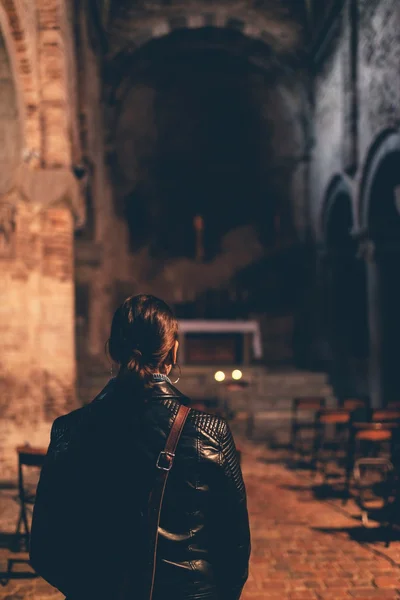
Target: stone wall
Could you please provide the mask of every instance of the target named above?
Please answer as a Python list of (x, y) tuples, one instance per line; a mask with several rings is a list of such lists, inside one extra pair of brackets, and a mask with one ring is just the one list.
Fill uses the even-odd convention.
[(72, 251), (73, 223), (69, 208), (51, 208), (39, 213), (32, 205), (21, 201), (13, 205), (2, 201), (0, 208), (3, 218), (7, 207), (12, 207), (13, 216), (9, 242), (11, 249), (7, 257), (4, 251), (0, 259), (1, 272), (0, 301), (1, 354), (0, 367), (1, 412), (0, 417), (0, 471), (4, 477), (12, 476), (16, 463), (15, 447), (25, 443), (42, 446), (48, 444), (50, 427), (53, 419), (74, 407), (75, 351), (73, 324), (74, 316), (73, 293)]
[[(353, 190), (355, 225), (359, 225), (358, 218), (360, 207), (360, 185), (368, 152), (379, 135), (386, 130), (400, 127), (400, 91), (398, 67), (400, 51), (399, 25), (400, 21), (400, 8), (397, 0), (358, 0), (358, 18), (356, 22), (358, 42), (356, 60), (357, 79), (355, 92), (357, 93), (357, 153), (355, 171), (349, 178), (349, 183)], [(315, 105), (314, 110), (314, 142), (311, 184), (311, 207), (315, 232), (320, 235), (320, 219), (324, 201), (328, 187), (334, 176), (346, 172), (346, 163), (345, 144), (348, 143), (349, 130), (345, 127), (346, 119), (346, 95), (352, 85), (345, 64), (349, 59), (347, 30), (351, 28), (349, 2), (346, 2), (340, 17), (341, 22), (338, 34), (334, 38), (325, 56), (318, 64), (314, 84)]]
[(321, 205), (330, 182), (334, 175), (342, 171), (342, 142), (343, 136), (342, 117), (344, 108), (343, 97), (343, 76), (340, 39), (336, 39), (334, 47), (317, 74), (314, 81), (314, 142), (311, 166), (311, 216), (316, 232), (320, 226), (321, 216)]
[(74, 261), (73, 237), (76, 225), (85, 221), (80, 187), (72, 171), (73, 163), (79, 160), (79, 145), (73, 133), (76, 129), (76, 116), (67, 74), (72, 68), (71, 33), (63, 4), (57, 1), (18, 2), (1, 0), (0, 5), (0, 26), (3, 37), (0, 46), (0, 78), (1, 82), (0, 125), (0, 389), (0, 472), (2, 478), (15, 478), (17, 462), (15, 447), (24, 443), (47, 447), (52, 420), (76, 406), (75, 402)]

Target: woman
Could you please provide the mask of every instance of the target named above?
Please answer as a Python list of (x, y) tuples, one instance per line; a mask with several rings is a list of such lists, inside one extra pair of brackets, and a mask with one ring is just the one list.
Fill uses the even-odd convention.
[[(153, 487), (157, 461), (180, 405), (189, 402), (172, 384), (168, 376), (176, 363), (178, 347), (177, 322), (168, 306), (153, 296), (142, 295), (127, 299), (114, 314), (109, 342), (109, 353), (120, 370), (92, 403), (56, 420), (52, 428), (50, 446), (39, 484), (33, 518), (30, 553), (32, 565), (36, 571), (71, 600), (119, 600), (122, 581), (128, 575), (132, 600), (147, 600), (143, 586), (148, 538), (146, 517), (149, 495)], [(231, 432), (224, 419), (192, 409), (184, 426), (164, 496), (159, 529), (154, 600), (238, 600), (248, 574), (250, 541), (245, 489)]]

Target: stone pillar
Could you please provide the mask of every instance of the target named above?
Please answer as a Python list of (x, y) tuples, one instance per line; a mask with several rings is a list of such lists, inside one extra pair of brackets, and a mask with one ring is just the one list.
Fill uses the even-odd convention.
[(47, 448), (51, 424), (54, 419), (76, 407), (75, 394), (74, 275), (73, 247), (74, 225), (80, 192), (70, 171), (26, 171), (22, 169), (19, 174), (19, 186), (11, 193), (0, 199), (0, 467), (1, 478), (16, 479), (16, 446), (26, 443)]
[(58, 416), (75, 408), (75, 383), (76, 377), (75, 354), (74, 266), (73, 245), (74, 228), (73, 217), (69, 208), (64, 206), (46, 208), (42, 216), (42, 268), (40, 284), (40, 305), (41, 313), (39, 354), (42, 367), (44, 400), (43, 407), (45, 422), (50, 423)]
[(32, 445), (39, 442), (41, 424), (43, 420), (42, 408), (43, 404), (42, 375), (40, 363), (40, 331), (41, 309), (39, 296), (41, 247), (39, 222), (36, 218), (33, 207), (23, 202), (19, 196), (14, 193), (0, 199), (0, 399), (0, 472), (2, 478), (15, 477), (16, 457), (15, 447), (19, 444), (29, 441)]
[(327, 274), (327, 306), (328, 328), (332, 362), (332, 368), (331, 377), (336, 396), (341, 401), (354, 394), (351, 372), (351, 335), (349, 330), (351, 323), (348, 301), (348, 295), (349, 291), (346, 282), (351, 258), (345, 252), (331, 251), (326, 264)]
[(400, 397), (400, 383), (398, 361), (398, 345), (400, 337), (400, 317), (399, 313), (400, 299), (400, 290), (398, 284), (398, 277), (400, 257), (400, 248), (391, 247), (387, 244), (376, 247), (374, 242), (368, 240), (363, 243), (362, 252), (367, 261), (368, 305), (370, 341), (370, 350), (369, 371), (371, 403), (373, 407), (382, 407), (388, 402), (396, 400)]
[(372, 407), (377, 408), (383, 405), (382, 359), (381, 355), (382, 343), (382, 319), (380, 270), (375, 255), (375, 248), (373, 242), (367, 241), (362, 249), (363, 254), (367, 261), (367, 288), (368, 310), (369, 338), (369, 391)]
[(393, 401), (398, 401), (400, 397), (399, 349), (400, 331), (400, 288), (399, 283), (400, 247), (397, 243), (384, 242), (384, 246), (378, 245), (376, 252), (376, 257), (369, 265), (371, 288), (370, 286), (371, 314), (374, 318), (371, 322), (371, 343), (372, 349), (371, 356), (374, 360), (374, 366), (376, 373), (374, 393), (377, 406), (381, 406)]

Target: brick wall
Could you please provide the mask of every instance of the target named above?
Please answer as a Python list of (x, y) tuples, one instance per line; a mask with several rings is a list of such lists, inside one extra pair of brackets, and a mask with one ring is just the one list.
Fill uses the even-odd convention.
[[(74, 315), (72, 238), (73, 234), (72, 214), (68, 208), (52, 208), (38, 213), (37, 207), (21, 202), (16, 203), (15, 222), (12, 237), (13, 252), (7, 257), (0, 257), (0, 328), (1, 332), (0, 369), (0, 472), (2, 478), (14, 477), (16, 463), (15, 446), (27, 442), (32, 445), (47, 446), (51, 423), (54, 418), (74, 408), (75, 362), (75, 351), (73, 329)], [(5, 205), (3, 198), (0, 208), (3, 214)]]
[(82, 220), (81, 193), (72, 173), (73, 160), (79, 160), (79, 148), (73, 133), (76, 129), (74, 105), (66, 74), (72, 71), (71, 31), (61, 3), (55, 1), (15, 2), (0, 2), (0, 43), (0, 332), (0, 478), (16, 478), (15, 446), (28, 441), (32, 445), (48, 446), (51, 421), (75, 406), (74, 268), (73, 239), (76, 220)]

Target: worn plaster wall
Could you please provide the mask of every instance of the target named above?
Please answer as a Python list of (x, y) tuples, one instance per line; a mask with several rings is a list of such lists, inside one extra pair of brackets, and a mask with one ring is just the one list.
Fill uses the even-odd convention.
[(400, 77), (398, 68), (400, 57), (400, 4), (395, 0), (385, 0), (368, 2), (367, 0), (359, 0), (359, 67), (359, 129), (360, 167), (364, 164), (368, 151), (378, 135), (386, 129), (400, 127)]
[[(373, 143), (381, 133), (390, 128), (398, 128), (400, 123), (400, 78), (398, 69), (400, 50), (400, 4), (395, 0), (359, 0), (357, 24), (358, 48), (356, 57), (357, 71), (357, 121), (358, 127), (357, 144), (358, 150), (354, 172), (350, 174), (348, 181), (353, 190), (353, 207), (356, 227), (359, 225), (359, 187), (367, 155)], [(317, 69), (314, 82), (314, 145), (312, 157), (311, 196), (311, 207), (314, 229), (317, 235), (324, 198), (330, 182), (335, 175), (345, 172), (346, 163), (344, 149), (349, 140), (349, 132), (344, 125), (347, 119), (345, 96), (351, 84), (347, 75), (346, 63), (349, 59), (348, 44), (349, 13), (348, 4), (345, 4), (341, 17), (340, 30), (325, 57)]]
[(342, 170), (342, 117), (344, 108), (343, 99), (343, 75), (340, 39), (337, 39), (333, 50), (322, 66), (314, 81), (314, 141), (310, 174), (311, 196), (311, 214), (313, 225), (317, 232), (320, 225), (321, 205), (331, 178)]

